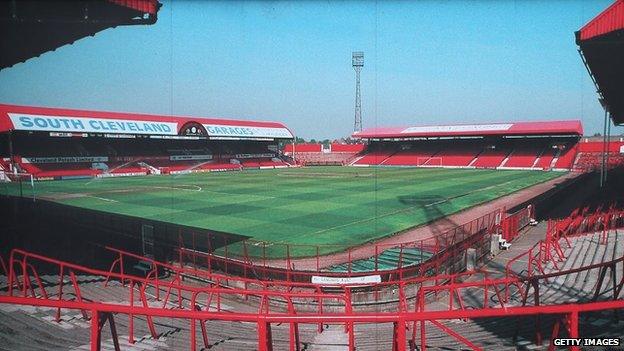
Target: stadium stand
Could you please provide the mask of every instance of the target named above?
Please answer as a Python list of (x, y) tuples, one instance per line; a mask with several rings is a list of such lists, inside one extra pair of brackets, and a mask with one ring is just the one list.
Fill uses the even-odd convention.
[(539, 155), (538, 158), (533, 167), (538, 169), (542, 169), (546, 170), (552, 168), (552, 163), (555, 156), (558, 150), (556, 148), (550, 147), (545, 147)]
[[(601, 167), (603, 157), (603, 153), (599, 152), (593, 153), (584, 152), (579, 154), (579, 156), (574, 165), (575, 169), (583, 170), (587, 171), (596, 170)], [(624, 166), (624, 156), (620, 153), (609, 153), (608, 157), (605, 157), (605, 163), (607, 168), (614, 168)]]
[(479, 141), (458, 139), (453, 141), (425, 141), (396, 143), (387, 143), (382, 147), (369, 147), (363, 157), (356, 160), (354, 165), (418, 166), (424, 166), (461, 168), (468, 167), (478, 168), (521, 169), (570, 169), (576, 156), (576, 149), (565, 144), (563, 152), (557, 148), (557, 142), (545, 143), (541, 138), (536, 140), (527, 139), (520, 142), (490, 141)]
[(293, 152), (298, 153), (321, 153), (323, 150), (323, 145), (316, 143), (302, 143), (300, 144), (286, 144), (283, 150), (285, 154), (289, 154)]
[(308, 143), (306, 144), (285, 144), (283, 151), (284, 155), (294, 158), (298, 164), (305, 165), (342, 165), (346, 164), (365, 148), (363, 144), (348, 144), (332, 143), (326, 148), (321, 144)]
[(567, 144), (563, 149), (558, 150), (554, 157), (554, 168), (557, 169), (566, 169), (564, 170), (570, 169), (573, 165), (575, 161), (577, 156), (578, 146), (576, 145), (571, 145)]
[(0, 58), (0, 69), (9, 67), (76, 41), (86, 37), (92, 36), (101, 31), (119, 26), (136, 25), (147, 25), (154, 24), (157, 20), (157, 13), (161, 4), (156, 0), (107, 0), (84, 3), (71, 1), (65, 2), (33, 2), (25, 1), (0, 3), (0, 30), (4, 35), (4, 39), (0, 43), (0, 50), (3, 54)]
[(0, 171), (10, 171), (11, 169), (10, 163), (8, 158), (0, 158)]
[[(74, 259), (85, 256), (84, 263), (53, 258), (57, 248), (49, 244), (44, 254), (4, 247), (0, 256), (0, 315), (1, 347), (13, 350), (89, 349), (182, 350), (352, 350), (501, 349), (558, 349), (554, 338), (604, 337), (608, 343), (619, 337), (624, 326), (617, 313), (624, 308), (624, 242), (622, 238), (624, 215), (617, 178), (606, 191), (616, 202), (581, 206), (559, 219), (534, 224), (532, 205), (505, 216), (501, 210), (430, 238), (427, 244), (401, 243), (379, 250), (373, 258), (350, 260), (348, 266), (333, 266), (336, 272), (323, 271), (324, 278), (338, 278), (319, 283), (307, 280), (318, 271), (296, 271), (291, 264), (278, 275), (267, 276), (271, 267), (235, 257), (185, 248), (181, 240), (179, 262), (162, 261), (114, 248), (88, 243), (101, 261), (85, 252), (68, 252)], [(366, 151), (350, 163), (365, 165), (384, 165), (388, 162), (416, 166), (569, 169), (576, 165), (592, 165), (592, 147), (579, 145), (580, 125), (540, 125), (545, 135), (527, 137), (529, 127), (514, 125), (412, 127), (399, 131), (407, 140), (391, 129), (360, 136), (371, 141)], [(229, 136), (222, 135), (224, 120), (208, 126), (206, 135), (191, 135), (205, 144), (197, 149), (192, 138), (172, 138), (181, 144), (153, 142), (177, 149), (171, 152), (128, 139), (117, 144), (101, 136), (78, 135), (102, 132), (61, 132), (80, 139), (72, 145), (52, 147), (43, 133), (43, 144), (29, 152), (4, 158), (1, 167), (25, 167), (41, 174), (58, 171), (55, 164), (64, 162), (80, 171), (103, 171), (102, 164), (114, 170), (159, 169), (170, 166), (195, 167), (194, 162), (255, 167), (282, 165), (280, 159), (267, 156), (277, 147), (241, 122), (226, 126)], [(596, 19), (606, 23), (590, 23), (578, 33), (579, 40), (589, 40), (607, 33), (624, 21), (613, 21), (613, 11), (621, 16), (623, 1), (619, 0)], [(83, 116), (68, 117), (66, 122), (46, 116), (30, 123), (44, 129), (43, 123), (82, 123)], [(513, 243), (508, 249), (491, 258), (501, 241), (498, 235)], [(0, 128), (20, 133), (13, 120), (0, 119)], [(370, 272), (385, 274), (381, 281), (365, 281)], [(133, 122), (134, 129), (154, 116), (145, 116)], [(102, 116), (84, 122), (101, 126)], [(110, 1), (139, 7), (143, 2)], [(271, 139), (288, 139), (287, 134), (272, 134)], [(40, 147), (49, 147), (49, 153), (39, 154)], [(88, 143), (106, 140), (100, 147)], [(130, 129), (126, 120), (115, 121)], [(183, 262), (184, 253), (192, 262)], [(136, 150), (121, 146), (126, 142)]]
[(511, 150), (499, 147), (493, 146), (495, 147), (486, 147), (479, 155), (473, 165), (476, 168), (497, 168), (501, 166), (506, 159), (511, 153)]
[(598, 169), (601, 167), (603, 156), (603, 152), (607, 151), (605, 161), (607, 168), (616, 168), (624, 165), (624, 141), (620, 138), (609, 141), (604, 151), (605, 145), (601, 139), (602, 138), (585, 138), (579, 143), (578, 156), (574, 164), (574, 168), (578, 170), (589, 171)]
[(576, 41), (583, 61), (596, 87), (598, 95), (614, 124), (618, 125), (624, 122), (624, 99), (620, 98), (624, 95), (623, 87), (621, 83), (624, 79), (624, 72), (621, 68), (621, 64), (624, 60), (624, 41), (623, 37), (624, 29), (624, 0), (616, 0), (614, 3), (576, 32)]
[(507, 168), (532, 168), (540, 156), (543, 152), (546, 146), (539, 145), (529, 145), (525, 147), (519, 146), (514, 147), (513, 152), (509, 156), (507, 160), (503, 166)]
[(0, 105), (0, 132), (6, 135), (5, 139), (11, 146), (2, 149), (13, 154), (2, 155), (4, 159), (9, 161), (8, 168), (14, 168), (18, 171), (32, 174), (38, 179), (58, 179), (62, 178), (118, 176), (211, 171), (238, 170), (246, 168), (277, 168), (289, 166), (277, 151), (279, 141), (292, 139), (292, 134), (284, 125), (272, 122), (253, 122), (217, 119), (173, 117), (43, 108), (6, 105)]
[(562, 121), (560, 122), (524, 122), (504, 124), (478, 125), (434, 126), (399, 128), (380, 128), (354, 133), (354, 137), (369, 140), (369, 145), (351, 165), (366, 166), (371, 165), (470, 168), (528, 169), (545, 170), (551, 169), (571, 170), (576, 156), (576, 144), (582, 134), (582, 128), (579, 121)]
[(467, 167), (477, 158), (481, 150), (481, 148), (475, 143), (468, 142), (464, 145), (458, 147), (449, 143), (445, 146), (441, 146), (441, 151), (430, 157), (436, 157), (440, 159), (440, 165), (456, 167)]
[(331, 143), (329, 146), (330, 152), (335, 153), (348, 153), (353, 154), (358, 153), (362, 151), (364, 147), (364, 145), (360, 144), (347, 144), (335, 143)]
[(358, 165), (362, 164), (393, 165), (408, 165), (416, 163), (418, 165), (424, 166), (429, 164), (431, 157), (436, 154), (439, 147), (435, 145), (421, 143), (416, 145), (406, 145), (397, 150), (395, 145), (389, 144), (385, 144), (386, 154), (380, 154), (376, 160), (374, 157), (376, 155), (374, 151), (366, 156), (373, 156), (373, 158), (366, 157), (360, 159), (354, 163)]

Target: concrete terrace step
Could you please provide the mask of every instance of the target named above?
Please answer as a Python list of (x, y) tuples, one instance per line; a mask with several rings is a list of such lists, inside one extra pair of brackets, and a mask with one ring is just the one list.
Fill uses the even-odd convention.
[(348, 351), (348, 335), (345, 331), (343, 326), (335, 325), (325, 325), (323, 332), (316, 335), (306, 350), (315, 351)]
[[(54, 322), (56, 309), (0, 305), (0, 349), (21, 350), (78, 350), (89, 349), (89, 322), (83, 319), (79, 311), (63, 311), (61, 324)], [(546, 349), (532, 345), (536, 319), (532, 318), (493, 318), (462, 321), (458, 320), (443, 321), (443, 324), (485, 349), (507, 350), (524, 349)], [(122, 349), (139, 350), (188, 350), (190, 337), (190, 321), (168, 318), (154, 318), (156, 329), (161, 337), (156, 339), (151, 338), (145, 317), (135, 315), (134, 324), (137, 343), (128, 344), (129, 316), (118, 314), (115, 319)], [(600, 233), (592, 234), (571, 239), (571, 248), (561, 242), (567, 258), (558, 265), (563, 269), (572, 269), (611, 260), (624, 254), (624, 245), (619, 232), (609, 233), (607, 244), (602, 244)], [(586, 301), (592, 297), (598, 274), (598, 269), (553, 278), (550, 282), (541, 284), (541, 304)], [(255, 323), (208, 321), (204, 324), (207, 330), (210, 350), (252, 350), (257, 348), (257, 332)], [(342, 325), (328, 325), (322, 333), (317, 333), (317, 325), (299, 324), (300, 339), (303, 350), (346, 350), (349, 339)], [(129, 288), (113, 281), (104, 289), (102, 278), (85, 275), (78, 278), (83, 299), (127, 304), (129, 297)], [(376, 324), (356, 324), (354, 331), (357, 350), (391, 350), (393, 329), (391, 323)], [(581, 334), (594, 336), (603, 335), (612, 337), (624, 328), (624, 323), (611, 321), (608, 312), (581, 321)], [(427, 346), (434, 350), (455, 350), (469, 348), (427, 321)], [(273, 324), (272, 329), (275, 350), (289, 349), (289, 324)], [(222, 303), (236, 310), (253, 310), (254, 303), (226, 297)], [(58, 292), (58, 276), (44, 275), (43, 279), (46, 286), (46, 292), (52, 296)], [(547, 338), (552, 330), (553, 317), (542, 315), (542, 334)], [(103, 349), (111, 350), (113, 345), (107, 324), (103, 329)], [(162, 302), (154, 299), (155, 290), (150, 287), (147, 291), (149, 306), (162, 306)], [(478, 304), (478, 292), (471, 290), (464, 295), (464, 302), (471, 301), (469, 294), (473, 295), (473, 305)], [(73, 290), (66, 277), (64, 292), (68, 296), (73, 295)], [(198, 349), (203, 347), (198, 321), (197, 326)], [(416, 345), (420, 344), (420, 330), (418, 325), (416, 332)], [(392, 251), (385, 257), (397, 259), (396, 251)], [(135, 292), (135, 304), (140, 305), (139, 294)], [(405, 332), (409, 340), (413, 334), (411, 329)], [(554, 267), (549, 265), (546, 270), (555, 273)], [(184, 306), (188, 306), (188, 298), (185, 294)], [(531, 296), (527, 304), (534, 303)], [(513, 339), (517, 334), (517, 344)]]
[(0, 349), (11, 350), (67, 350), (68, 346), (77, 345), (78, 343), (88, 341), (88, 333), (85, 334), (86, 338), (76, 334), (74, 329), (64, 329), (40, 318), (40, 312), (32, 311), (28, 313), (16, 309), (12, 312), (0, 311), (0, 338), (2, 342)]

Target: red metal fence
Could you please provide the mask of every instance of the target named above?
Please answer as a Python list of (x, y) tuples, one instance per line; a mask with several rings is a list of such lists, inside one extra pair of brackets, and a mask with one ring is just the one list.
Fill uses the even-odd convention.
[(558, 262), (565, 259), (561, 243), (563, 241), (570, 247), (570, 243), (569, 238), (576, 236), (601, 232), (604, 244), (606, 242), (609, 231), (624, 227), (624, 210), (616, 209), (615, 205), (612, 205), (606, 209), (600, 207), (591, 213), (589, 207), (585, 207), (576, 209), (567, 217), (561, 219), (548, 221), (546, 233), (546, 238), (536, 243), (527, 251), (515, 257), (508, 262), (506, 266), (507, 277), (511, 275), (513, 263), (526, 258), (527, 262), (526, 274), (530, 276), (535, 274), (544, 273), (543, 265), (550, 262), (554, 267), (558, 269)]
[[(117, 348), (116, 314), (128, 317), (128, 341), (134, 343), (134, 324), (137, 316), (142, 316), (153, 338), (159, 338), (154, 319), (163, 317), (188, 320), (190, 327), (189, 349), (194, 350), (199, 346), (209, 347), (205, 321), (240, 321), (256, 324), (258, 350), (272, 350), (271, 326), (284, 322), (289, 328), (289, 350), (300, 350), (299, 324), (316, 324), (320, 333), (324, 323), (344, 325), (350, 351), (355, 348), (354, 325), (358, 323), (393, 323), (394, 331), (391, 337), (394, 350), (414, 349), (420, 340), (420, 351), (427, 348), (427, 323), (436, 327), (472, 349), (481, 349), (478, 345), (440, 322), (448, 319), (534, 316), (538, 328), (540, 315), (553, 314), (564, 318), (553, 326), (552, 339), (566, 329), (568, 338), (578, 337), (579, 314), (592, 311), (624, 309), (624, 300), (620, 299), (624, 278), (615, 279), (617, 272), (624, 272), (624, 257), (588, 266), (564, 270), (556, 265), (563, 257), (555, 248), (568, 237), (589, 232), (603, 231), (604, 243), (608, 241), (610, 230), (624, 226), (624, 212), (611, 207), (606, 210), (579, 209), (567, 218), (549, 223), (547, 238), (522, 255), (530, 257), (526, 274), (513, 273), (508, 265), (507, 274), (499, 279), (482, 270), (445, 275), (438, 266), (465, 249), (461, 244), (471, 245), (481, 237), (465, 229), (457, 230), (448, 242), (438, 240), (438, 257), (423, 264), (422, 272), (432, 271), (434, 276), (401, 277), (370, 286), (375, 293), (397, 289), (396, 308), (389, 312), (365, 312), (357, 308), (355, 293), (362, 286), (323, 286), (297, 281), (292, 275), (289, 280), (266, 281), (266, 276), (252, 277), (251, 272), (243, 277), (224, 274), (192, 265), (172, 265), (113, 248), (109, 248), (117, 257), (106, 271), (81, 266), (21, 250), (13, 250), (4, 268), (7, 276), (7, 296), (0, 295), (0, 303), (55, 307), (57, 322), (63, 310), (71, 309), (81, 311), (84, 319), (91, 319), (91, 350), (99, 350), (103, 326), (108, 323)], [(597, 269), (599, 278), (594, 288), (592, 302), (610, 291), (609, 301), (580, 304), (540, 305), (542, 288), (552, 278)], [(96, 296), (87, 296), (80, 280), (83, 275), (99, 277), (102, 284), (101, 289), (114, 289), (125, 294), (128, 300), (120, 304), (105, 303)], [(222, 299), (244, 300), (253, 312), (223, 311)], [(144, 277), (131, 274), (125, 270), (131, 261), (148, 261), (151, 268)], [(428, 310), (426, 301), (437, 297), (448, 297), (447, 309), (442, 310)], [(58, 281), (56, 285), (45, 284), (41, 277), (41, 266), (47, 274), (57, 272)], [(609, 270), (613, 276), (610, 287), (603, 286), (603, 279)], [(512, 295), (519, 296), (519, 306), (510, 307)], [(186, 283), (189, 278), (201, 278), (202, 285)], [(545, 265), (552, 265), (556, 270), (547, 274)], [(164, 271), (170, 273), (167, 279), (160, 277)], [(541, 343), (541, 334), (536, 334), (536, 343)], [(202, 340), (197, 341), (198, 325)], [(468, 304), (466, 296), (474, 297)], [(485, 232), (483, 227), (476, 234)], [(457, 241), (455, 235), (463, 235)], [(64, 283), (67, 276), (70, 283)]]
[[(202, 266), (210, 271), (219, 270), (228, 275), (237, 274), (247, 278), (257, 278), (301, 282), (309, 282), (313, 274), (334, 277), (350, 277), (380, 274), (384, 281), (400, 280), (408, 277), (421, 276), (427, 273), (453, 273), (460, 270), (450, 268), (451, 259), (465, 259), (462, 251), (477, 245), (489, 247), (489, 236), (496, 231), (502, 219), (502, 210), (497, 210), (437, 235), (419, 240), (399, 243), (385, 244), (378, 243), (359, 248), (337, 245), (314, 245), (278, 244), (249, 240), (228, 244), (227, 238), (214, 234), (201, 236), (192, 232), (187, 235), (187, 240), (182, 239), (187, 233), (180, 233), (179, 241), (178, 258), (180, 266), (191, 265), (195, 267)], [(399, 259), (396, 269), (380, 269), (379, 257), (382, 252), (391, 249), (399, 250)], [(408, 264), (402, 259), (404, 250), (418, 248), (421, 253), (421, 264)], [(363, 258), (372, 258), (375, 269), (365, 272), (352, 270), (353, 262)], [(347, 266), (346, 272), (331, 272), (324, 269), (330, 264), (342, 264)], [(296, 250), (303, 250), (316, 253), (310, 257), (296, 258), (290, 254)], [(217, 249), (212, 249), (213, 242), (224, 242), (224, 247)], [(333, 255), (324, 255), (323, 252), (339, 252)], [(435, 272), (430, 272), (433, 267)]]
[[(57, 321), (63, 308), (81, 310), (85, 319), (91, 319), (91, 348), (98, 351), (103, 324), (109, 322), (114, 341), (117, 337), (113, 313), (128, 315), (128, 339), (134, 343), (134, 321), (136, 316), (143, 316), (153, 338), (159, 338), (153, 318), (162, 317), (188, 319), (191, 327), (190, 349), (195, 350), (197, 346), (197, 326), (199, 325), (204, 347), (209, 346), (205, 325), (206, 320), (251, 322), (257, 325), (259, 350), (272, 350), (271, 324), (286, 323), (289, 327), (289, 345), (292, 350), (299, 350), (298, 324), (305, 323), (317, 325), (320, 333), (322, 323), (335, 323), (344, 325), (351, 351), (355, 346), (354, 323), (394, 323), (393, 345), (395, 350), (414, 349), (418, 340), (422, 349), (426, 348), (427, 332), (426, 321), (473, 349), (480, 349), (477, 345), (440, 322), (447, 319), (464, 318), (507, 317), (530, 315), (535, 317), (539, 327), (539, 315), (552, 313), (565, 316), (563, 324), (568, 326), (568, 336), (578, 335), (578, 313), (596, 310), (623, 308), (623, 302), (619, 297), (624, 280), (611, 279), (612, 287), (603, 287), (601, 278), (593, 296), (602, 296), (604, 291), (612, 291), (614, 301), (575, 305), (540, 306), (540, 287), (553, 277), (570, 274), (584, 270), (599, 269), (602, 277), (609, 268), (613, 273), (621, 263), (624, 272), (624, 257), (595, 265), (546, 274), (542, 273), (526, 276), (511, 275), (503, 278), (493, 278), (486, 272), (466, 272), (462, 274), (415, 278), (397, 282), (385, 282), (378, 285), (387, 288), (393, 286), (399, 290), (399, 299), (393, 312), (366, 313), (355, 309), (353, 291), (359, 287), (342, 287), (326, 292), (318, 286), (316, 291), (299, 291), (298, 285), (307, 287), (311, 285), (286, 282), (252, 282), (239, 277), (229, 278), (258, 286), (254, 288), (222, 287), (217, 275), (152, 261), (152, 270), (143, 278), (123, 271), (129, 259), (145, 259), (140, 256), (110, 248), (119, 255), (107, 272), (61, 261), (20, 250), (12, 250), (8, 265), (8, 296), (0, 296), (0, 303), (14, 303), (57, 308)], [(115, 288), (127, 292), (128, 300), (124, 305), (111, 305), (85, 295), (78, 278), (84, 274), (102, 277), (102, 289), (106, 289), (111, 279), (118, 282)], [(226, 312), (221, 307), (221, 299), (244, 299), (249, 306), (255, 306), (256, 313)], [(43, 265), (47, 272), (58, 271), (57, 293), (53, 294), (43, 283), (38, 270)], [(431, 311), (426, 309), (425, 301), (441, 294), (450, 298), (445, 311)], [(513, 290), (521, 297), (522, 306), (532, 300), (533, 306), (508, 307)], [(205, 278), (205, 288), (185, 283), (183, 279), (190, 276)], [(482, 302), (465, 303), (465, 296), (478, 296), (479, 292), (483, 297)], [(176, 272), (165, 280), (160, 279), (158, 272), (165, 269)], [(561, 323), (557, 321), (551, 337), (559, 335)], [(270, 290), (269, 284), (283, 285), (284, 290)], [(150, 295), (160, 302), (157, 306), (148, 303)], [(69, 276), (71, 284), (64, 289), (64, 276)], [(540, 336), (535, 340), (538, 344), (542, 341)], [(493, 300), (489, 294), (496, 296)]]
[[(116, 341), (117, 333), (114, 324), (114, 314), (121, 314), (129, 316), (144, 316), (147, 320), (159, 317), (182, 319), (188, 320), (190, 324), (190, 350), (197, 350), (197, 323), (203, 323), (207, 320), (248, 322), (257, 324), (257, 349), (261, 351), (272, 351), (271, 326), (280, 323), (292, 325), (307, 324), (338, 324), (353, 325), (357, 323), (394, 323), (393, 349), (399, 351), (415, 349), (415, 343), (408, 343), (407, 334), (410, 325), (420, 325), (421, 350), (427, 350), (425, 322), (431, 322), (474, 350), (482, 350), (479, 346), (438, 322), (445, 320), (475, 318), (511, 318), (523, 316), (550, 315), (564, 316), (568, 338), (579, 338), (579, 315), (583, 313), (609, 310), (624, 309), (624, 300), (609, 301), (577, 304), (480, 309), (445, 311), (402, 312), (302, 314), (282, 313), (231, 313), (164, 309), (142, 306), (129, 306), (107, 303), (80, 301), (63, 301), (26, 297), (0, 296), (0, 303), (18, 305), (41, 306), (62, 309), (89, 311), (91, 324), (91, 351), (100, 350), (101, 335), (104, 324), (107, 320), (111, 327), (111, 333)], [(291, 351), (299, 349), (293, 342), (290, 347)], [(579, 346), (571, 346), (570, 350), (579, 350)], [(558, 327), (556, 337), (562, 332)], [(119, 343), (115, 342), (116, 349), (119, 350)]]
[(533, 205), (528, 205), (528, 206), (516, 212), (505, 217), (501, 222), (501, 232), (502, 238), (509, 242), (515, 239), (521, 230), (529, 224), (532, 219), (534, 219), (534, 209)]

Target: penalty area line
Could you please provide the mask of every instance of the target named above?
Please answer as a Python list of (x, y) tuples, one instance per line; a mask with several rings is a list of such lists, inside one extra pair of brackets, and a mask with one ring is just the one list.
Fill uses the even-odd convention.
[(150, 188), (161, 189), (173, 190), (177, 190), (193, 192), (201, 192), (203, 191), (202, 187), (201, 187), (197, 185), (186, 185), (182, 186), (173, 186), (169, 187), (163, 186), (150, 186), (146, 188)]
[(87, 197), (102, 200), (102, 201), (118, 203), (118, 201), (116, 200), (105, 198), (96, 196), (88, 195), (84, 195)]

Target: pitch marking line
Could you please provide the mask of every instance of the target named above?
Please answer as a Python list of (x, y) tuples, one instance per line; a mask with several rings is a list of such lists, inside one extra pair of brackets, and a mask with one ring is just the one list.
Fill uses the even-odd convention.
[[(169, 187), (163, 186), (150, 186), (145, 188), (163, 189), (170, 190), (168, 189), (174, 190), (178, 190), (192, 192), (202, 192), (215, 194), (231, 196), (235, 196), (254, 197), (264, 199), (274, 199), (277, 197), (271, 196), (260, 195), (254, 194), (240, 194), (221, 192), (209, 190), (205, 190), (201, 187), (197, 185), (182, 185), (180, 186), (173, 186)], [(193, 189), (189, 189), (188, 187), (194, 187)]]
[[(362, 223), (375, 220), (396, 214), (403, 212), (407, 212), (415, 208), (420, 207), (420, 205), (416, 205), (405, 208), (400, 209), (379, 215), (375, 217), (363, 219), (328, 228), (317, 231), (309, 234), (314, 235), (341, 228), (350, 226), (356, 224)], [(511, 180), (509, 181), (494, 185), (483, 188), (476, 189), (454, 197), (442, 199), (435, 202), (424, 205), (423, 207), (428, 207), (443, 203), (454, 199), (472, 194), (480, 191), (487, 190), (511, 183), (517, 180)], [(476, 204), (472, 207), (479, 205), (480, 204)]]
[(116, 200), (106, 198), (95, 196), (89, 195), (85, 195), (85, 197), (93, 198), (108, 202), (112, 202), (117, 203), (119, 202)]
[(305, 173), (277, 173), (276, 175), (279, 177), (287, 177), (310, 178), (316, 179), (321, 178), (328, 178), (332, 179), (341, 178), (347, 178), (345, 179), (364, 177), (372, 177), (374, 173), (317, 173), (307, 172)]
[[(407, 212), (415, 208), (420, 207), (420, 205), (415, 205), (417, 206), (412, 206), (405, 208), (400, 209), (379, 215), (371, 218), (367, 218), (336, 226), (324, 229), (314, 232), (309, 234), (318, 234), (333, 230), (338, 229), (356, 224), (367, 222), (375, 220), (396, 214), (403, 212)], [(450, 199), (444, 199), (422, 206), (425, 207), (432, 206), (436, 204), (442, 203), (447, 201)]]
[(183, 185), (179, 186), (172, 186), (168, 187), (164, 186), (149, 186), (145, 188), (165, 189), (169, 190), (169, 189), (173, 190), (177, 190), (193, 192), (201, 192), (203, 191), (202, 187), (201, 187), (197, 185)]
[[(241, 194), (231, 193), (212, 191), (208, 190), (204, 190), (204, 192), (222, 195), (233, 196), (255, 197), (257, 198), (264, 199), (275, 199), (278, 197), (273, 196), (269, 196), (253, 194)], [(250, 202), (254, 200), (249, 200), (251, 201), (246, 201), (236, 202), (234, 203), (239, 203)]]

